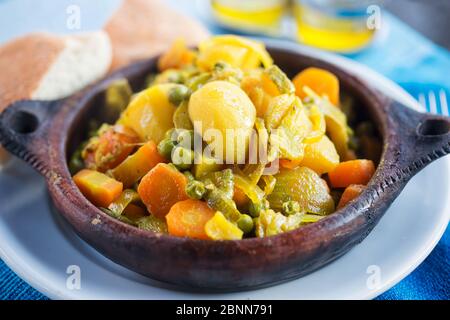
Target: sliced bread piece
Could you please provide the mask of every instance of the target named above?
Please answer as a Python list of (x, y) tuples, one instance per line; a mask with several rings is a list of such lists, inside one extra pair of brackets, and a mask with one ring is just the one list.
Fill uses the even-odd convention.
[(160, 53), (168, 49), (175, 39), (183, 37), (188, 45), (195, 45), (209, 36), (208, 31), (199, 23), (193, 19), (178, 12), (171, 7), (159, 0), (123, 0), (122, 4), (106, 25), (104, 29), (109, 35), (111, 39), (113, 51), (113, 60), (111, 68), (113, 70), (128, 64), (134, 61), (144, 59)]
[[(100, 31), (80, 35), (56, 36), (44, 33), (35, 33), (26, 35), (0, 46), (0, 112), (10, 104), (16, 101), (24, 99), (51, 100), (62, 98), (70, 95), (101, 78), (108, 72), (112, 58), (111, 44), (108, 36), (104, 31)], [(7, 158), (5, 150), (0, 150), (0, 167), (5, 163)]]
[(33, 33), (16, 39), (0, 47), (0, 106), (0, 111), (12, 102), (23, 99), (53, 100), (65, 97), (77, 91), (104, 76), (107, 72), (111, 63), (111, 44), (106, 33), (101, 31), (73, 36), (55, 36), (44, 33)]

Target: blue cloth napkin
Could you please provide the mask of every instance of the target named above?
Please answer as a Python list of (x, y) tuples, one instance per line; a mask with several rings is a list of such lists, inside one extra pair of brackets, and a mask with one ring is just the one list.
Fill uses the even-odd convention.
[(5, 263), (1, 259), (0, 262), (0, 300), (47, 300), (48, 298), (40, 293), (30, 286), (11, 271)]
[[(420, 84), (439, 86), (450, 93), (450, 78), (447, 73), (450, 69), (450, 53), (446, 50), (437, 46), (427, 39), (391, 15), (384, 13), (384, 26), (388, 28), (388, 32), (381, 32), (381, 37), (374, 42), (370, 47), (359, 53), (346, 56), (374, 69), (403, 86), (415, 97), (420, 93), (410, 88), (420, 88)], [(398, 284), (377, 298), (382, 300), (427, 299), (450, 299), (450, 274), (449, 259), (450, 231), (448, 227), (443, 237), (428, 258), (414, 271)], [(0, 260), (0, 299), (48, 299), (35, 290), (18, 277)], [(223, 33), (228, 32), (213, 24), (195, 9), (191, 1), (170, 0), (178, 7), (202, 20), (210, 29), (214, 33)]]

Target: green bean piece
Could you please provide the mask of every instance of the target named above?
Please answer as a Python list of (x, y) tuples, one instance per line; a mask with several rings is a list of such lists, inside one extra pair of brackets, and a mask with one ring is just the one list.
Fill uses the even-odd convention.
[(191, 130), (193, 129), (193, 125), (188, 113), (188, 101), (184, 100), (175, 111), (173, 115), (173, 121), (175, 128), (178, 128)]
[(196, 155), (198, 158), (196, 162), (193, 167), (193, 173), (195, 177), (195, 178), (200, 179), (213, 172), (221, 170), (223, 166), (220, 162), (219, 160), (210, 157), (197, 153)]
[(138, 201), (140, 199), (138, 193), (135, 191), (131, 189), (125, 189), (121, 194), (118, 199), (117, 199), (109, 205), (108, 209), (118, 215), (121, 215), (125, 209), (130, 203)]
[(173, 150), (172, 152), (171, 159), (173, 164), (180, 170), (187, 170), (191, 168), (193, 164), (195, 155), (193, 151), (189, 149), (180, 146), (176, 146)]
[(259, 181), (261, 177), (263, 174), (265, 168), (265, 164), (263, 163), (260, 163), (256, 164), (246, 164), (242, 171), (244, 177), (247, 177), (247, 179), (251, 185), (256, 185)]
[(186, 188), (186, 194), (192, 199), (198, 200), (202, 199), (206, 191), (205, 185), (202, 182), (194, 180), (187, 183)]
[(197, 90), (202, 86), (208, 82), (211, 78), (212, 77), (210, 73), (202, 73), (189, 79), (186, 84), (192, 92), (196, 91)]
[(182, 173), (185, 175), (188, 180), (188, 182), (194, 181), (195, 179), (193, 175), (190, 171), (186, 171)]
[(161, 155), (167, 159), (171, 159), (172, 150), (174, 149), (175, 145), (175, 143), (170, 139), (163, 139), (158, 145), (157, 147), (158, 151)]
[(274, 176), (268, 175), (264, 175), (260, 181), (263, 189), (266, 196), (270, 195), (274, 189), (274, 188), (276, 184), (276, 179)]
[(169, 100), (173, 105), (178, 106), (182, 103), (181, 102), (188, 98), (190, 94), (190, 91), (186, 86), (182, 85), (178, 85), (169, 90), (169, 97), (168, 95)]
[(291, 94), (295, 93), (295, 87), (291, 81), (288, 77), (278, 66), (274, 65), (273, 65), (269, 67), (264, 71), (275, 84), (279, 90), (281, 94), (282, 94), (286, 93)]
[(205, 182), (205, 188), (208, 190), (205, 194), (204, 198), (209, 206), (215, 210), (222, 212), (227, 219), (233, 222), (237, 222), (241, 215), (234, 202), (234, 201), (226, 197), (223, 192), (218, 189), (214, 184)]
[(246, 214), (242, 214), (240, 218), (238, 219), (237, 224), (240, 229), (246, 234), (250, 233), (253, 229), (254, 227), (253, 218)]
[(168, 232), (167, 225), (165, 221), (156, 217), (152, 215), (151, 215), (138, 219), (137, 224), (138, 228), (145, 230), (154, 232), (159, 233), (166, 233)]
[(128, 218), (127, 217), (120, 214), (118, 214), (106, 208), (100, 208), (100, 210), (112, 217), (122, 222), (133, 226), (137, 226), (137, 223)]
[(241, 174), (236, 173), (235, 175), (234, 173), (234, 182), (235, 186), (236, 186), (243, 191), (248, 198), (255, 203), (262, 201), (265, 195), (258, 185), (255, 185), (250, 182), (247, 177), (246, 177)]
[(296, 201), (294, 201), (290, 200), (292, 201), (287, 201), (282, 204), (282, 208), (283, 212), (287, 215), (292, 215), (296, 213), (300, 212), (300, 204)]
[(258, 217), (262, 211), (264, 211), (268, 209), (269, 207), (267, 200), (263, 200), (263, 201), (255, 203), (251, 201), (250, 200), (249, 207), (249, 212), (252, 217)]
[(223, 195), (229, 199), (233, 199), (234, 189), (234, 177), (233, 173), (231, 169), (225, 169), (225, 170), (208, 173), (202, 177), (202, 181), (208, 180), (223, 193)]

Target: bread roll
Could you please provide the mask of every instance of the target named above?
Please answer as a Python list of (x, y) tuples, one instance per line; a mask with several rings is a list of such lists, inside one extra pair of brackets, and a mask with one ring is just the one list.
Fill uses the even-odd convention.
[[(103, 77), (109, 70), (112, 58), (112, 52), (109, 37), (104, 31), (68, 36), (56, 36), (44, 33), (32, 33), (13, 40), (0, 47), (0, 112), (14, 101), (25, 99), (46, 100), (54, 100), (68, 96)], [(0, 166), (6, 162), (8, 158), (4, 150), (0, 150)]]
[(113, 55), (112, 70), (119, 68), (134, 61), (144, 59), (160, 53), (168, 49), (175, 39), (183, 37), (188, 45), (195, 45), (209, 36), (208, 31), (200, 24), (191, 18), (178, 12), (173, 8), (168, 6), (159, 0), (123, 0), (122, 4), (106, 25), (104, 29), (109, 35), (112, 43)]

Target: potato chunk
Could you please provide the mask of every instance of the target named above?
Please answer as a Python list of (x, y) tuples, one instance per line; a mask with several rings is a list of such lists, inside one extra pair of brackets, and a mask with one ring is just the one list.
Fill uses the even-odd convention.
[[(256, 118), (256, 111), (254, 106), (249, 98), (241, 88), (231, 83), (224, 81), (214, 81), (207, 84), (192, 94), (189, 104), (189, 116), (194, 125), (194, 129), (202, 136), (204, 141), (208, 143), (214, 142), (214, 147), (217, 147), (216, 156), (223, 159), (228, 163), (244, 163), (249, 141)], [(216, 134), (220, 134), (219, 138)]]
[(173, 127), (173, 117), (176, 107), (170, 100), (170, 92), (178, 86), (178, 84), (160, 84), (151, 87), (139, 93), (131, 102), (123, 113), (118, 123), (122, 124), (131, 128), (138, 134), (141, 140), (146, 141), (152, 140), (157, 144), (163, 139), (165, 132)]
[(325, 134), (319, 141), (311, 144), (306, 144), (304, 156), (300, 166), (308, 167), (313, 170), (320, 175), (332, 171), (339, 163), (339, 156), (334, 145), (328, 137)]

